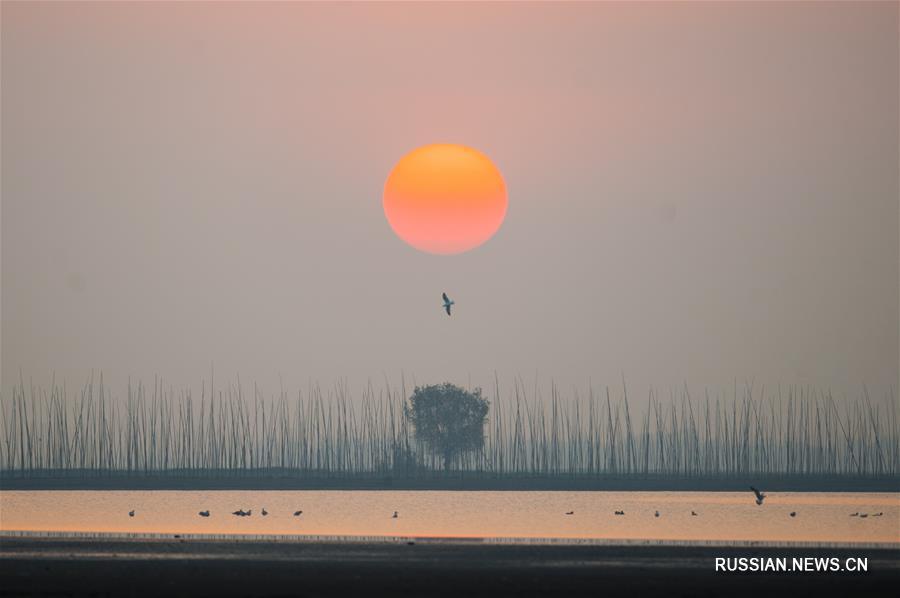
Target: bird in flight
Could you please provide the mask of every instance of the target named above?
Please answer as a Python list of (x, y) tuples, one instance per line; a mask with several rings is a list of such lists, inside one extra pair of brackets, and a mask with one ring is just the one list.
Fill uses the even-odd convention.
[(754, 487), (751, 486), (750, 488), (754, 493), (756, 497), (756, 504), (758, 505), (762, 505), (764, 500), (766, 497), (766, 495)]
[(452, 315), (451, 314), (451, 306), (455, 304), (455, 302), (449, 298), (445, 292), (442, 293), (443, 301), (443, 306), (448, 316)]

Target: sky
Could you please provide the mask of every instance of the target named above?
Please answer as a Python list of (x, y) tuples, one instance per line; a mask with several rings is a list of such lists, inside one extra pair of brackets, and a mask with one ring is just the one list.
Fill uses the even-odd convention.
[[(865, 384), (876, 397), (900, 385), (900, 240), (898, 3), (638, 3), (552, 4), (2, 3), (2, 276), (2, 391), (22, 378), (46, 385), (53, 374), (73, 389), (100, 370), (118, 395), (129, 377), (198, 388), (203, 378), (255, 380), (268, 392), (343, 379), (357, 388), (368, 380), (482, 385), (551, 379), (563, 389), (628, 382), (631, 392), (680, 387), (730, 389), (733, 384), (814, 386), (855, 397)], [(509, 192), (506, 219), (493, 239), (466, 254), (441, 256), (419, 252), (393, 234), (381, 206), (385, 179), (403, 154), (430, 143), (460, 143), (480, 150), (500, 169)], [(441, 308), (442, 291), (457, 301), (451, 318)]]

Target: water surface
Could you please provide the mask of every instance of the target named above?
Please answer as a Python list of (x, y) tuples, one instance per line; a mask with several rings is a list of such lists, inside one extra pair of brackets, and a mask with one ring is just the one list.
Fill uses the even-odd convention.
[[(398, 536), (461, 538), (504, 538), (747, 542), (884, 543), (900, 544), (900, 493), (771, 493), (762, 507), (755, 504), (752, 492), (707, 492), (416, 491), (103, 491), (0, 491), (0, 527), (1, 531), (267, 535)], [(231, 513), (240, 509), (253, 511), (250, 517), (237, 517)], [(202, 509), (211, 512), (208, 518), (197, 515)], [(867, 517), (851, 516), (863, 512)]]

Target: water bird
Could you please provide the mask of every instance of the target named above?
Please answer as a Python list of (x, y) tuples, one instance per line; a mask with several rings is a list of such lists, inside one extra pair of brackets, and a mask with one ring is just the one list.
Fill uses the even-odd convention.
[(879, 512), (872, 515), (874, 517), (878, 517), (883, 516), (883, 512)]
[(249, 512), (245, 512), (243, 509), (239, 509), (239, 510), (232, 513), (233, 515), (237, 516), (241, 516), (241, 517), (249, 515)]
[(261, 512), (262, 516), (266, 516), (268, 515), (268, 511), (266, 511), (265, 507), (263, 507)]
[(198, 514), (199, 516), (204, 517), (209, 517), (210, 515), (210, 511), (208, 510), (204, 510), (206, 511), (200, 511)]
[(861, 513), (859, 516), (862, 518), (867, 518), (868, 516), (868, 514), (866, 513)]
[(855, 512), (855, 513), (850, 514), (850, 517), (856, 517), (860, 516), (860, 514), (859, 512)]
[(394, 511), (392, 517), (393, 518), (398, 518), (399, 516), (398, 511)]
[(654, 512), (656, 513), (655, 514), (654, 516), (658, 518), (659, 516), (660, 518), (660, 514), (658, 510)]
[(752, 486), (750, 488), (754, 493), (756, 497), (756, 505), (762, 505), (765, 498), (766, 498), (766, 494), (763, 493), (759, 490)]
[(790, 513), (790, 517), (796, 517), (797, 512), (793, 511)]
[(691, 516), (698, 516), (698, 514), (696, 512), (692, 510), (691, 512)]
[(243, 515), (248, 516), (252, 516), (252, 509), (250, 509)]
[(625, 515), (625, 513), (626, 512), (617, 510), (613, 513), (618, 516), (619, 515)]
[(129, 511), (129, 517), (134, 517), (135, 515), (135, 510), (133, 510)]
[(294, 517), (298, 517), (304, 512), (301, 510), (297, 510), (299, 511), (295, 511), (293, 515)]
[(448, 316), (452, 315), (451, 314), (451, 306), (455, 304), (455, 302), (449, 298), (445, 292), (442, 294), (443, 302), (443, 306)]
[(574, 515), (574, 511), (568, 511), (570, 512), (566, 512), (565, 515)]

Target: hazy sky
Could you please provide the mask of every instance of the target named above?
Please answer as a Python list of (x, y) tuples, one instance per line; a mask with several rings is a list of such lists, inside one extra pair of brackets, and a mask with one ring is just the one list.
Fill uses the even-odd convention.
[[(75, 387), (95, 368), (115, 384), (160, 374), (176, 385), (197, 385), (213, 363), (218, 376), (257, 380), (268, 390), (345, 377), (356, 386), (368, 378), (489, 383), (493, 376), (554, 379), (562, 386), (616, 383), (625, 375), (638, 394), (649, 386), (722, 386), (752, 378), (759, 384), (808, 384), (856, 394), (865, 382), (878, 394), (898, 384), (900, 188), (898, 184), (898, 3), (691, 4), (248, 4), (2, 3), (2, 386), (6, 391), (19, 372), (45, 383), (52, 372)], [(506, 221), (491, 242), (460, 256), (422, 254), (395, 237), (383, 215), (381, 191), (390, 169), (405, 152), (436, 141), (469, 144), (490, 156), (502, 172), (510, 193)], [(458, 301), (451, 319), (441, 309), (442, 290)]]

